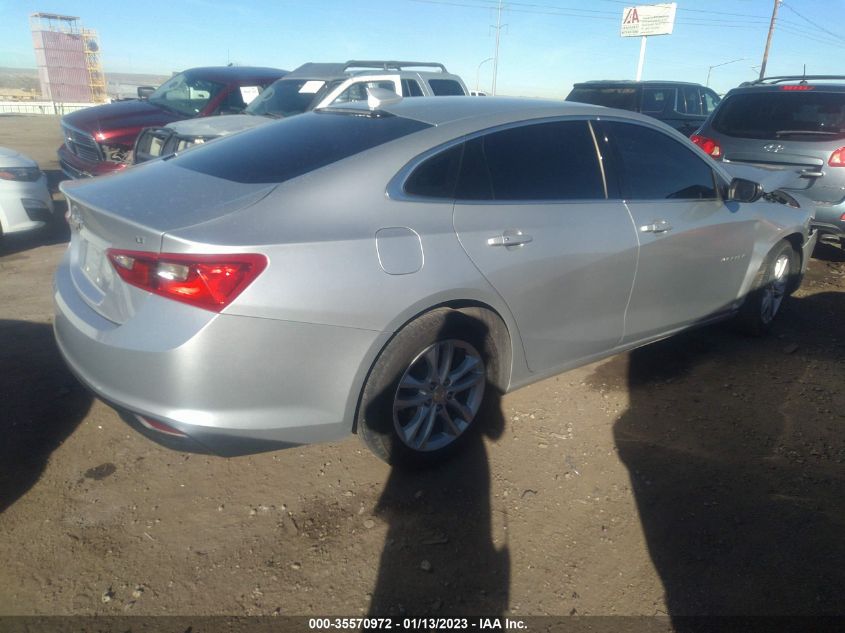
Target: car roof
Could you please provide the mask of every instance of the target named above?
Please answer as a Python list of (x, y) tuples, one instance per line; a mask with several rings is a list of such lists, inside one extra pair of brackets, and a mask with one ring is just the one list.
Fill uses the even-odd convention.
[(289, 72), (281, 69), (266, 67), (236, 66), (220, 66), (218, 67), (198, 67), (187, 69), (183, 72), (193, 75), (199, 75), (208, 79), (226, 82), (245, 80), (268, 80), (272, 81), (280, 78)]
[(285, 77), (289, 79), (301, 79), (328, 80), (363, 74), (379, 74), (408, 72), (410, 68), (419, 69), (427, 68), (434, 69), (437, 74), (449, 74), (443, 64), (435, 62), (424, 62), (381, 60), (349, 60), (342, 63), (306, 63), (295, 69)]
[(573, 87), (594, 87), (602, 85), (625, 86), (637, 86), (641, 85), (646, 86), (662, 85), (675, 86), (701, 86), (701, 84), (692, 82), (661, 80), (646, 80), (642, 81), (628, 80), (590, 80), (590, 81), (575, 83)]
[[(504, 122), (565, 115), (578, 116), (620, 116), (631, 119), (653, 123), (653, 119), (627, 111), (586, 104), (556, 100), (508, 97), (497, 97), (486, 99), (469, 96), (451, 96), (447, 97), (417, 97), (401, 99), (378, 108), (384, 112), (420, 121), (435, 126), (443, 125), (466, 119), (475, 118), (487, 124), (492, 118)], [(347, 105), (337, 109), (367, 111), (368, 107), (365, 101)]]
[[(804, 76), (776, 76), (745, 82), (730, 90), (730, 93), (745, 92), (776, 92), (787, 91), (802, 92), (809, 89), (833, 92), (845, 92), (845, 76), (831, 75), (808, 75)], [(807, 86), (808, 88), (802, 90), (800, 86)]]

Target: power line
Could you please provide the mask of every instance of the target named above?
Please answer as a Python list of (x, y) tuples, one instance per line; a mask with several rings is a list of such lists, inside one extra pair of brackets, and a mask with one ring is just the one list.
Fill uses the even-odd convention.
[(785, 2), (782, 2), (782, 5), (803, 20), (808, 23), (820, 30), (840, 40), (841, 40), (843, 36), (828, 30), (822, 26), (806, 17), (793, 8), (793, 7)]

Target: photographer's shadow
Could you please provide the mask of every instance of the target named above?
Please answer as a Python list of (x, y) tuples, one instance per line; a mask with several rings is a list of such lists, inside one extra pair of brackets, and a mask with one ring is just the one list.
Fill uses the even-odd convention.
[(437, 616), (502, 615), (508, 607), (510, 572), (509, 553), (506, 544), (497, 548), (493, 539), (490, 496), (490, 468), (484, 438), (497, 439), (504, 430), (500, 393), (488, 381), (485, 400), (460, 451), (444, 461), (428, 467), (407, 468), (393, 467), (375, 511), (390, 525), (379, 562), (378, 575), (370, 606), (371, 616)]
[[(776, 329), (788, 342), (774, 336), (761, 340), (742, 337), (721, 326), (691, 332), (636, 350), (625, 356), (598, 367), (596, 379), (607, 382), (615, 375), (625, 375), (631, 405), (615, 424), (614, 433), (619, 454), (628, 469), (650, 555), (664, 585), (668, 608), (677, 630), (688, 630), (683, 616), (766, 615), (840, 615), (845, 613), (845, 420), (845, 399), (841, 388), (843, 345), (834, 342), (826, 329), (845, 313), (845, 293), (822, 293), (787, 303)], [(789, 344), (789, 331), (801, 332), (802, 347)]]

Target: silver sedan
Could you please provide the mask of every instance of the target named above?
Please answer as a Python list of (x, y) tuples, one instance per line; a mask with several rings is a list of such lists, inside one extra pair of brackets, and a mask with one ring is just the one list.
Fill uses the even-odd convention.
[(231, 455), (339, 438), (356, 431), (377, 455), (392, 463), (434, 460), (455, 451), (485, 419), (483, 407), (494, 392), (500, 393), (701, 324), (734, 317), (754, 334), (768, 330), (785, 297), (797, 287), (813, 243), (809, 214), (794, 198), (733, 177), (683, 137), (659, 122), (635, 114), (579, 104), (510, 99), (402, 99), (373, 95), (368, 104), (313, 112), (225, 138), (170, 159), (146, 163), (118, 176), (62, 185), (69, 202), (72, 242), (55, 276), (55, 336), (66, 361), (80, 379), (142, 432), (167, 444)]

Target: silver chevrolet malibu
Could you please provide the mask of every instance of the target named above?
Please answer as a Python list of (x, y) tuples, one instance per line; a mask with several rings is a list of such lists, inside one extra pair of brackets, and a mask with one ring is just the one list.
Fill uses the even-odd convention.
[(484, 406), (498, 394), (697, 325), (733, 317), (752, 332), (764, 332), (800, 279), (814, 241), (809, 214), (795, 198), (733, 176), (682, 136), (657, 121), (636, 114), (580, 104), (497, 98), (405, 99), (373, 92), (370, 102), (306, 113), (136, 167), (122, 175), (64, 184), (73, 239), (55, 277), (55, 334), (61, 353), (79, 378), (141, 432), (172, 446), (232, 455), (339, 438), (356, 431), (378, 456), (392, 463), (431, 461), (455, 451), (487, 418)]

